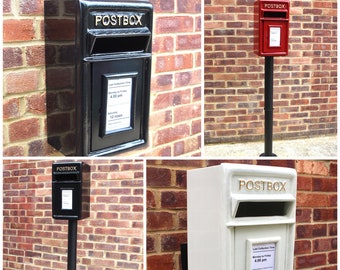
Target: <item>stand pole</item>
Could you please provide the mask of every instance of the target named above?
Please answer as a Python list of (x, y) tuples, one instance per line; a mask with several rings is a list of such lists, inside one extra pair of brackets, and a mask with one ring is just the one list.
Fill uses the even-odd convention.
[(76, 270), (77, 250), (77, 220), (69, 220), (68, 223), (68, 260), (67, 269), (70, 270)]
[(265, 133), (264, 137), (265, 141), (265, 152), (259, 156), (277, 156), (273, 152), (272, 148), (273, 136), (273, 83), (274, 57), (272, 56), (266, 56), (265, 59), (265, 103), (264, 107), (265, 113)]

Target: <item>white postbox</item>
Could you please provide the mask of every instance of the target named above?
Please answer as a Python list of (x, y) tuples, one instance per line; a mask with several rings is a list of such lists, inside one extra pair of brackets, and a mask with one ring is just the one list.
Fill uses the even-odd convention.
[(293, 270), (296, 200), (296, 170), (288, 168), (223, 163), (225, 164), (200, 169), (188, 170), (187, 176), (188, 238), (188, 270)]

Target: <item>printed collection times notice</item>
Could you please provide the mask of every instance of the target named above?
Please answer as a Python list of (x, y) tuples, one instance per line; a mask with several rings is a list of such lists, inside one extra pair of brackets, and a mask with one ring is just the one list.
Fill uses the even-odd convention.
[(109, 79), (108, 81), (107, 102), (106, 113), (105, 134), (112, 133), (118, 130), (129, 128), (131, 125), (131, 107), (132, 85), (132, 78), (120, 78), (118, 79)]
[(268, 243), (264, 244), (257, 244), (252, 246), (252, 260), (251, 269), (254, 270), (275, 270), (275, 260), (276, 244), (274, 243)]

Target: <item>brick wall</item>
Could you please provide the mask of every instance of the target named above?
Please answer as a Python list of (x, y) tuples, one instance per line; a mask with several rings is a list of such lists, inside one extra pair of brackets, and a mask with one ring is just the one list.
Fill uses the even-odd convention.
[(281, 160), (273, 161), (266, 160), (258, 161), (226, 161), (214, 160), (210, 161), (192, 160), (149, 160), (147, 165), (147, 270), (154, 270), (181, 269), (180, 250), (180, 244), (187, 243), (186, 188), (186, 170), (220, 164), (222, 162), (229, 162), (276, 166), (295, 168), (298, 174), (298, 184), (296, 218), (296, 231), (294, 269), (312, 269), (337, 270), (337, 161), (299, 161)]
[[(139, 160), (124, 160), (120, 161), (110, 160), (85, 160), (91, 167), (91, 213), (89, 218), (78, 221), (78, 236), (77, 269), (101, 270), (106, 269), (143, 269), (143, 162)], [(3, 270), (17, 269), (34, 270), (45, 269), (66, 269), (67, 259), (67, 220), (52, 220), (51, 199), (51, 167), (52, 161), (34, 160), (5, 160), (3, 168), (4, 215), (3, 232)]]
[[(33, 149), (37, 150), (43, 148), (45, 120), (45, 77), (44, 64), (45, 60), (44, 55), (44, 34), (43, 1), (15, 1), (5, 0), (3, 8), (3, 87), (3, 126), (5, 153), (20, 155), (30, 154)], [(24, 143), (25, 147), (21, 144)]]
[[(264, 132), (264, 57), (259, 57), (253, 53), (253, 9), (254, 1), (238, 0), (223, 1), (217, 0), (207, 0), (205, 4), (205, 21), (204, 25), (205, 33), (205, 89), (205, 142), (210, 143), (252, 141), (261, 140)], [(336, 134), (337, 110), (337, 12), (337, 0), (315, 0), (307, 1), (291, 0), (290, 16), (289, 55), (284, 57), (274, 57), (274, 139), (296, 138), (316, 136), (327, 134)]]
[[(74, 80), (72, 61), (72, 50), (74, 11), (74, 0), (51, 1), (33, 0), (5, 0), (3, 7), (3, 30), (4, 44), (3, 48), (4, 70), (3, 75), (4, 81), (3, 116), (4, 156), (40, 156), (61, 154), (47, 144), (47, 109), (55, 113), (62, 110), (71, 115), (66, 122), (57, 115), (50, 126), (61, 129), (63, 141), (73, 144), (75, 139), (69, 136), (72, 111)], [(133, 151), (128, 154), (160, 156), (195, 155), (200, 154), (201, 136), (201, 9), (200, 0), (184, 1), (154, 1), (153, 59), (151, 88), (149, 142), (148, 147)], [(53, 97), (53, 91), (50, 98), (46, 98), (46, 88), (64, 91), (61, 99)], [(64, 26), (65, 31), (60, 31), (60, 25)], [(52, 45), (51, 40), (60, 42)], [(51, 29), (54, 25), (56, 30)]]

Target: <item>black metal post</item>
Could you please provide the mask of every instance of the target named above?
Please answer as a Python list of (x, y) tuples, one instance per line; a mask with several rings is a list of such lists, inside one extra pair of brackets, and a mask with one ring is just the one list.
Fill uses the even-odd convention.
[(70, 219), (68, 223), (68, 260), (67, 269), (70, 270), (76, 270), (77, 250), (77, 220), (72, 220)]
[(264, 106), (265, 114), (265, 132), (264, 136), (265, 144), (265, 152), (259, 156), (277, 156), (273, 152), (272, 148), (273, 138), (273, 89), (274, 57), (272, 56), (266, 56), (265, 59), (265, 102)]
[(181, 270), (188, 270), (188, 258), (187, 243), (185, 243), (180, 245), (181, 253)]

